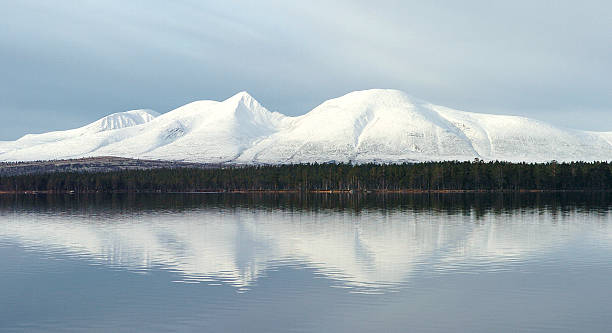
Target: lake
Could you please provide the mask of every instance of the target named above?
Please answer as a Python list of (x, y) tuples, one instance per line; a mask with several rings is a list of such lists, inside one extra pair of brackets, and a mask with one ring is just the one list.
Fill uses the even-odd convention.
[(612, 327), (612, 195), (604, 193), (526, 194), (347, 195), (237, 194), (199, 193), (195, 194), (79, 195), (2, 195), (0, 203), (0, 331), (115, 331), (298, 332), (451, 332), (604, 332)]

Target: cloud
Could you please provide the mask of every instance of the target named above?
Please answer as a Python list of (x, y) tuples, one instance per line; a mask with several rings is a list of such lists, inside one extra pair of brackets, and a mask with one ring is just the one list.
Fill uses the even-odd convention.
[(76, 1), (51, 2), (39, 0), (0, 3), (0, 62), (4, 71), (0, 86), (0, 116), (15, 119), (14, 110), (23, 110), (23, 114), (41, 119), (54, 117), (53, 126), (40, 121), (22, 125), (4, 127), (0, 139), (13, 139), (25, 133), (65, 128), (62, 123), (87, 122), (113, 112), (145, 107), (164, 112), (195, 99), (223, 99), (238, 91), (248, 90), (270, 109), (293, 115), (304, 113), (324, 100), (354, 90), (378, 87), (399, 89), (437, 104), (478, 112), (519, 114), (549, 121), (563, 126), (612, 131), (612, 82), (608, 73), (612, 72), (612, 24), (607, 14), (612, 8), (608, 1), (526, 1), (502, 2), (478, 1), (363, 1), (315, 1), (300, 3), (273, 0), (261, 1)]

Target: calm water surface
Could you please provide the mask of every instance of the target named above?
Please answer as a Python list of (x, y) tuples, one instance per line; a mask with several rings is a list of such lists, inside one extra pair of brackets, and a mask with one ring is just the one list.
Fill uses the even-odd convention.
[(331, 196), (192, 194), (168, 194), (164, 195), (66, 196), (0, 196), (0, 331), (102, 331), (315, 332), (452, 332), (605, 332), (612, 328), (612, 198), (607, 194), (521, 195), (461, 195)]

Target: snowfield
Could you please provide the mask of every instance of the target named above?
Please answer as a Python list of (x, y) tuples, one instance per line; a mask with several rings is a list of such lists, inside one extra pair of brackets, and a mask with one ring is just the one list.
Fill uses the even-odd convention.
[(29, 134), (15, 141), (0, 142), (0, 161), (26, 161), (108, 156), (158, 160), (175, 160), (206, 163), (275, 164), (320, 162), (387, 163), (452, 160), (498, 160), (518, 162), (577, 161), (612, 161), (612, 132), (592, 132), (566, 129), (523, 117), (481, 114), (460, 111), (432, 104), (409, 96), (401, 91), (376, 89), (354, 92), (325, 102), (305, 115), (292, 117), (267, 110), (245, 91), (223, 101), (197, 101), (160, 115), (150, 110), (137, 110), (113, 114), (80, 128), (41, 134)]

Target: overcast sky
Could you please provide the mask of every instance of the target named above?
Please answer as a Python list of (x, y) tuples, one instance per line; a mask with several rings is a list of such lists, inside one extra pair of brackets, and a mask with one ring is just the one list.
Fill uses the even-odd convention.
[(294, 1), (98, 0), (51, 1), (43, 0), (0, 0), (0, 140), (13, 140), (24, 134), (77, 127), (111, 113), (138, 108), (150, 108), (162, 113), (194, 100), (205, 99), (222, 100), (245, 89), (270, 110), (292, 115), (303, 114), (325, 100), (356, 90), (372, 88), (395, 88), (434, 103), (468, 111), (529, 116), (562, 126), (583, 129), (612, 131), (612, 1), (571, 0), (455, 1)]

